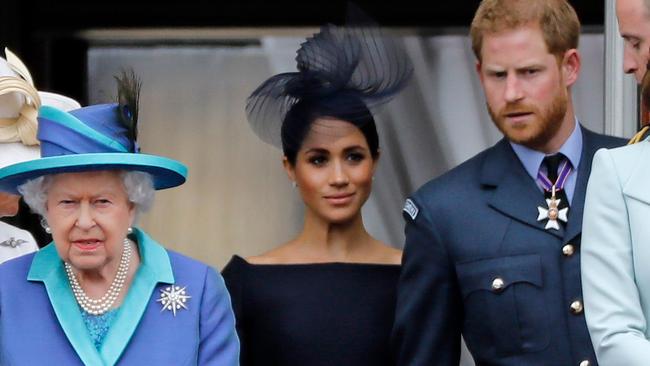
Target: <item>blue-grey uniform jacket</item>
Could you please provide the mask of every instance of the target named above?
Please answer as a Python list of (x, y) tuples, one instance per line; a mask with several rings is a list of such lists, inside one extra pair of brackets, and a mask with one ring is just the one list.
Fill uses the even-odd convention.
[(593, 366), (597, 365), (583, 313), (579, 255), (584, 197), (593, 155), (598, 148), (620, 146), (623, 140), (594, 133), (583, 128), (583, 142), (581, 162), (577, 168), (577, 180), (567, 224), (558, 231), (545, 229), (545, 221), (538, 221), (538, 206), (546, 207), (543, 193), (526, 171), (507, 140), (503, 140), (440, 177), (427, 183), (408, 199), (405, 207), (406, 239), (402, 272), (399, 284), (396, 317), (392, 339), (398, 365), (459, 365), (461, 332), (477, 365), (504, 365)]

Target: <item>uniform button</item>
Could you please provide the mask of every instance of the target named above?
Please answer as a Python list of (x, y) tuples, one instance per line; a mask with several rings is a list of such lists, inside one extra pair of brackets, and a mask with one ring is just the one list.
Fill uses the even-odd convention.
[(582, 313), (583, 309), (583, 305), (581, 301), (577, 300), (573, 302), (572, 302), (570, 306), (571, 312), (572, 314), (577, 315)]
[(505, 284), (504, 280), (500, 277), (496, 277), (492, 282), (492, 286), (491, 284), (492, 289), (494, 292), (498, 292), (502, 290), (504, 288)]
[(569, 244), (568, 244), (564, 246), (563, 245), (562, 251), (565, 256), (571, 256), (575, 253), (575, 249), (573, 245)]
[(584, 361), (580, 362), (579, 366), (590, 366), (590, 364), (589, 360), (582, 360)]

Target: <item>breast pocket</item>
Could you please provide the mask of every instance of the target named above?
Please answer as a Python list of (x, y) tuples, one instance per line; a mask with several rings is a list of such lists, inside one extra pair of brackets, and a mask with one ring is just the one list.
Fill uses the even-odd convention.
[(456, 267), (464, 303), (464, 313), (465, 319), (464, 336), (469, 346), (480, 353), (487, 352), (503, 356), (543, 350), (549, 344), (549, 335), (547, 313), (544, 300), (541, 258), (537, 255), (518, 255), (512, 256), (458, 263)]

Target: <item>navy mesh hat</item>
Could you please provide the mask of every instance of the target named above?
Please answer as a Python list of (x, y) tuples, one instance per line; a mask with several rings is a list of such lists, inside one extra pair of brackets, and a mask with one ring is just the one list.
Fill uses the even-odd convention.
[(379, 27), (373, 24), (365, 24), (349, 26), (337, 26), (329, 24), (322, 27), (319, 32), (306, 40), (296, 52), (297, 72), (282, 73), (271, 77), (256, 89), (248, 98), (246, 108), (248, 120), (255, 133), (264, 141), (278, 147), (301, 143), (305, 127), (299, 124), (310, 124), (313, 120), (305, 119), (297, 123), (293, 120), (289, 124), (287, 120), (292, 119), (292, 110), (300, 104), (317, 116), (330, 116), (345, 120), (372, 120), (370, 109), (387, 102), (405, 87), (413, 72), (413, 67), (399, 40), (383, 33)]

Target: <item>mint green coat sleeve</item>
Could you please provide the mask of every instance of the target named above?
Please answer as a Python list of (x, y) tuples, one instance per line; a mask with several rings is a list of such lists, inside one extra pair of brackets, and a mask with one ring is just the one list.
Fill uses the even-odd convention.
[(646, 366), (650, 359), (650, 343), (648, 339), (648, 319), (650, 307), (650, 142), (646, 141), (636, 145), (610, 150), (600, 150), (595, 155), (587, 190), (583, 222), (581, 268), (586, 320), (599, 364), (606, 365)]

